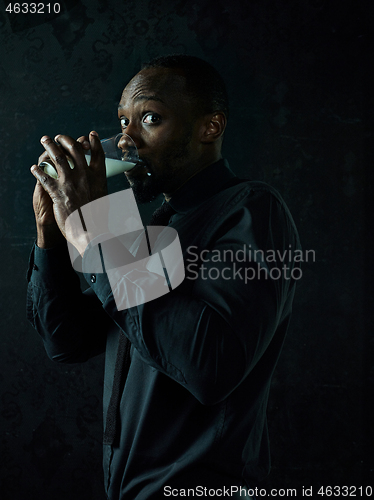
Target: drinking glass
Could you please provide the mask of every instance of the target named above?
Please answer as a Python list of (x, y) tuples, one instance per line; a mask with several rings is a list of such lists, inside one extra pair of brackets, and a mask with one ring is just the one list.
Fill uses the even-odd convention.
[[(104, 139), (100, 141), (104, 151), (105, 155), (106, 176), (107, 178), (132, 169), (140, 161), (135, 143), (130, 136), (124, 133), (120, 133), (112, 137)], [(58, 177), (57, 172), (51, 160), (41, 162), (39, 166), (50, 176), (56, 179)], [(91, 150), (85, 150), (85, 155), (88, 165), (90, 164), (91, 156)], [(71, 168), (74, 169), (74, 163), (72, 159), (67, 156), (67, 160)]]

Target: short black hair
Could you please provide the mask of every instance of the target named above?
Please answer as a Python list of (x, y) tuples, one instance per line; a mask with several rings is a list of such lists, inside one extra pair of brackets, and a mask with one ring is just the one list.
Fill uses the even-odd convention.
[(225, 83), (218, 71), (209, 63), (204, 60), (197, 57), (183, 54), (170, 54), (172, 55), (160, 56), (142, 64), (142, 69), (157, 68), (181, 69), (186, 79), (188, 91), (193, 98), (197, 100), (199, 112), (208, 113), (219, 111), (223, 111), (228, 119), (229, 112), (229, 104), (227, 91)]

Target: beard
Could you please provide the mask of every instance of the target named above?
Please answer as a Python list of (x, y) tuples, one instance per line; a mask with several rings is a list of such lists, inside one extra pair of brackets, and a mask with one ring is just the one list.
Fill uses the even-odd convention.
[(130, 185), (133, 191), (135, 198), (136, 202), (140, 204), (148, 203), (153, 201), (164, 191), (163, 187), (165, 183), (165, 179), (162, 178), (165, 176), (160, 176), (156, 177), (152, 175), (144, 179), (135, 179), (131, 181)]
[(144, 159), (150, 170), (151, 175), (147, 176), (146, 178), (140, 179), (135, 178), (131, 180), (130, 185), (133, 190), (135, 198), (137, 203), (142, 204), (152, 202), (162, 193), (171, 193), (180, 187), (183, 171), (190, 155), (189, 146), (192, 135), (192, 128), (188, 127), (183, 135), (183, 140), (171, 146), (168, 152), (164, 157), (162, 161), (163, 167), (163, 173), (152, 167), (152, 162), (145, 158)]

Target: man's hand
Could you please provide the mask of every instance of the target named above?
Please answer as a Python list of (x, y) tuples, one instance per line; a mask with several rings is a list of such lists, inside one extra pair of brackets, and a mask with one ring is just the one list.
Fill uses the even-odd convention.
[[(34, 191), (33, 204), (38, 232), (37, 245), (44, 249), (53, 246), (62, 240), (62, 236), (66, 238), (65, 222), (70, 214), (84, 205), (107, 194), (105, 167), (105, 156), (102, 149), (99, 138), (96, 132), (91, 132), (89, 138), (81, 137), (76, 141), (67, 136), (61, 135), (56, 136), (57, 145), (49, 136), (45, 136), (40, 140), (46, 151), (39, 159), (39, 163), (48, 159), (54, 163), (59, 179), (54, 179), (49, 176), (37, 165), (31, 166), (31, 171), (38, 181)], [(84, 156), (84, 149), (91, 149), (91, 160), (89, 167)], [(74, 162), (75, 168), (71, 169), (67, 159), (67, 155)]]
[(59, 244), (64, 239), (55, 220), (53, 209), (53, 203), (48, 193), (44, 189), (38, 179), (37, 181), (33, 196), (33, 206), (35, 215), (37, 230), (37, 246), (41, 248), (50, 248)]

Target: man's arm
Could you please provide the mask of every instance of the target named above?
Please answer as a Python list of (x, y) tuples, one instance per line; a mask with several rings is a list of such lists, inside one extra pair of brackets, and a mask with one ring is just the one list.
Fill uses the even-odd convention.
[(29, 280), (27, 294), (27, 317), (33, 326), (41, 336), (48, 355), (53, 361), (71, 363), (82, 362), (104, 351), (106, 342), (106, 332), (113, 326), (113, 322), (104, 311), (99, 300), (90, 289), (82, 293), (78, 276), (72, 268), (69, 256), (65, 242), (55, 247), (47, 249), (41, 249), (35, 245), (30, 258)]
[[(44, 186), (53, 180), (38, 170), (38, 175), (33, 197), (33, 202), (37, 231), (37, 241), (31, 255), (28, 275), (27, 316), (42, 338), (49, 357), (55, 361), (66, 362), (81, 362), (105, 350), (106, 330), (114, 324), (103, 310), (100, 301), (91, 291), (82, 294), (79, 279), (72, 268), (65, 239), (61, 230), (63, 211), (55, 196), (54, 200)], [(106, 189), (105, 180), (101, 172), (99, 176), (99, 185), (95, 187), (97, 196), (104, 193)], [(86, 138), (80, 138), (78, 147), (82, 147), (82, 151), (89, 146)], [(55, 156), (56, 163), (65, 161), (62, 156)], [(39, 158), (39, 162), (46, 159), (50, 153), (45, 153)], [(98, 147), (99, 140), (94, 136), (92, 139)], [(63, 170), (60, 171), (62, 183)], [(85, 186), (80, 187), (86, 192)], [(57, 152), (59, 147), (54, 145)]]

